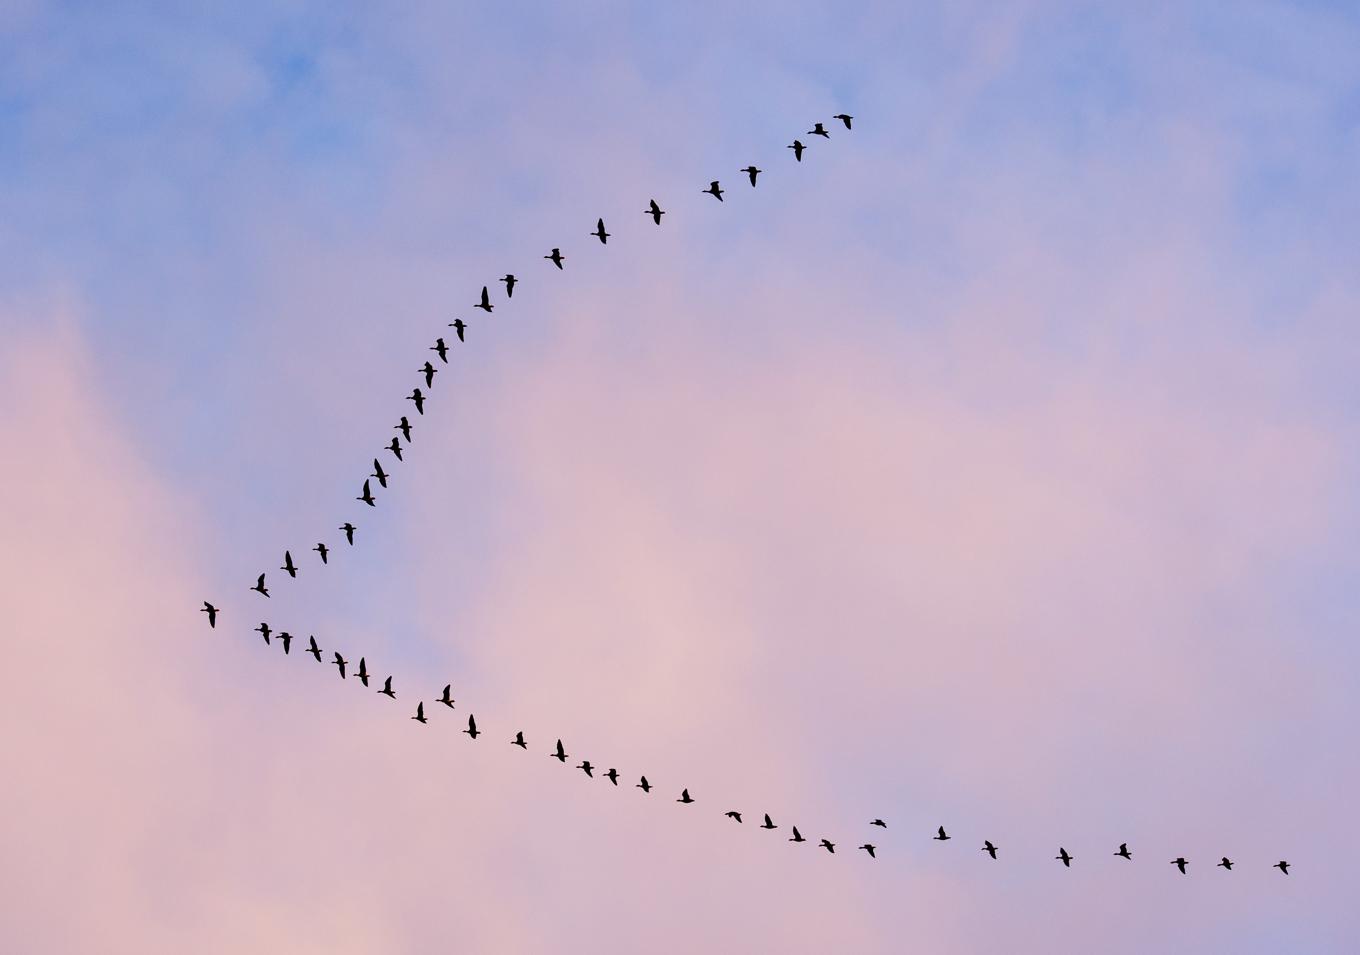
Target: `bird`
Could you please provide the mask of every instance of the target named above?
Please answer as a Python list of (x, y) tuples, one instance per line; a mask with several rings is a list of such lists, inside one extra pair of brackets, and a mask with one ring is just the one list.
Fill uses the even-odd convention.
[(527, 745), (522, 731), (518, 731), (515, 739), (511, 741), (513, 746), (515, 745), (527, 750)]
[(412, 428), (408, 419), (406, 416), (402, 416), (398, 425), (394, 426), (394, 430), (401, 431), (403, 440), (409, 445), (411, 442), (411, 434)]
[(825, 129), (822, 122), (819, 121), (814, 124), (814, 128), (806, 132), (810, 135), (819, 135), (825, 138), (829, 138), (829, 134)]
[(307, 652), (312, 654), (317, 662), (321, 662), (321, 651), (315, 640), (315, 636), (309, 636), (309, 647)]
[(760, 828), (772, 830), (778, 827), (773, 823), (768, 813), (764, 814), (764, 821)]
[(543, 257), (549, 260), (560, 270), (563, 268), (562, 263), (564, 256), (562, 256), (558, 248), (553, 248), (550, 254)]
[(607, 239), (610, 234), (606, 232), (602, 217), (597, 222), (597, 229), (590, 234), (598, 238), (602, 244), (607, 244)]
[(610, 780), (613, 785), (617, 787), (618, 773), (615, 768), (610, 768), (608, 772), (603, 775)]
[(462, 732), (467, 734), (475, 741), (480, 732), (477, 728), (474, 715), (469, 714), (468, 728), (462, 731)]
[(715, 196), (720, 202), (723, 201), (723, 191), (719, 185), (719, 181), (715, 180), (710, 183), (709, 188), (701, 191), (703, 192)]
[(442, 696), (436, 701), (442, 703), (451, 709), (454, 708), (454, 702), (455, 702), (451, 696), (451, 684), (447, 684), (443, 690)]
[(650, 202), (650, 208), (644, 213), (651, 216), (655, 224), (659, 225), (661, 221), (661, 216), (666, 213), (660, 208), (653, 198)]
[(943, 826), (939, 826), (937, 835), (931, 838), (936, 841), (948, 841), (951, 837), (946, 832)]
[(992, 844), (989, 840), (985, 840), (982, 850), (988, 853), (990, 857), (994, 860), (997, 858), (997, 847)]
[(832, 118), (841, 120), (847, 130), (851, 129), (851, 122), (853, 116), (843, 113), (841, 114), (837, 114)]
[(432, 388), (433, 376), (439, 371), (427, 360), (418, 371), (424, 376), (426, 388)]
[(406, 396), (406, 400), (412, 400), (415, 404), (416, 409), (419, 414), (423, 415), (424, 396), (419, 388), (415, 388), (411, 396)]
[(435, 351), (438, 357), (440, 357), (442, 362), (447, 363), (447, 346), (442, 337), (437, 337), (435, 345), (428, 350)]
[(751, 165), (740, 170), (740, 171), (748, 174), (751, 186), (755, 187), (758, 174), (763, 172), (752, 164)]
[(329, 549), (324, 542), (320, 542), (312, 549), (319, 554), (323, 564), (327, 564)]
[(487, 286), (483, 286), (481, 293), (480, 302), (474, 306), (488, 312), (493, 311), (494, 307), (489, 300), (489, 295)]
[(286, 631), (280, 631), (277, 635), (279, 640), (282, 644), (286, 656), (290, 653), (290, 647), (292, 639), (292, 635)]
[(1113, 854), (1126, 859), (1131, 859), (1131, 853), (1128, 848), (1126, 843), (1121, 843), (1118, 851)]
[(261, 633), (265, 643), (268, 644), (271, 642), (271, 630), (267, 623), (263, 622), (255, 630)]
[(567, 757), (561, 740), (558, 738), (556, 745), (555, 753), (549, 754), (559, 760), (559, 762), (565, 763)]
[(378, 691), (380, 694), (388, 696), (390, 698), (395, 699), (395, 693), (392, 688), (392, 677), (388, 676), (385, 680), (383, 688)]
[(369, 674), (366, 668), (366, 659), (361, 656), (358, 669), (356, 675), (361, 682), (366, 688), (369, 684)]
[(741, 813), (738, 811), (727, 811), (724, 816), (733, 819), (740, 824), (742, 821)]
[(1281, 860), (1271, 867), (1279, 868), (1283, 874), (1287, 875), (1289, 869), (1290, 863), (1284, 860)]
[(427, 719), (424, 714), (423, 707), (423, 702), (418, 702), (417, 713), (411, 718), (423, 724), (427, 723)]
[(870, 825), (879, 827), (883, 828), (887, 828), (886, 823), (882, 819), (876, 818), (870, 822)]
[(797, 827), (793, 825), (792, 830), (793, 836), (787, 841), (798, 843), (806, 841), (804, 837), (801, 836)]
[(337, 528), (345, 532), (347, 542), (351, 547), (353, 544), (353, 537), (356, 526), (349, 522), (346, 523)]
[(819, 843), (820, 847), (826, 848), (828, 852), (834, 854), (835, 848), (835, 844), (824, 838)]
[(576, 767), (583, 770), (587, 776), (593, 778), (593, 766), (587, 759)]
[(366, 478), (363, 485), (363, 493), (355, 499), (361, 501), (375, 508), (375, 501), (371, 493), (369, 482)]
[(635, 788), (641, 788), (645, 793), (649, 793), (652, 787), (645, 776), (642, 776), (639, 784), (637, 784)]
[(796, 161), (801, 162), (801, 157), (803, 152), (806, 147), (799, 140), (795, 139), (793, 143), (785, 148), (790, 148), (794, 150)]
[(1059, 855), (1054, 857), (1056, 859), (1062, 861), (1065, 867), (1070, 867), (1070, 863), (1073, 857), (1061, 846)]
[(209, 602), (205, 601), (200, 611), (208, 614), (210, 628), (215, 628), (216, 617), (218, 609)]
[(260, 593), (266, 597), (270, 596), (269, 592), (265, 585), (265, 574), (261, 573), (258, 577), (256, 584), (250, 589)]
[(400, 439), (395, 435), (386, 449), (392, 452), (399, 462), (403, 460), (402, 453), (402, 449), (400, 445)]
[(333, 662), (338, 668), (342, 679), (346, 679), (346, 668), (347, 662), (337, 650), (334, 654)]
[(1228, 857), (1222, 857), (1220, 863), (1218, 863), (1216, 867), (1222, 867), (1230, 871), (1234, 865)]
[(465, 339), (464, 332), (467, 325), (462, 319), (457, 319), (448, 326), (454, 328), (459, 341), (464, 343)]
[(688, 793), (687, 787), (686, 789), (682, 789), (682, 795), (675, 801), (685, 804), (689, 804), (695, 802)]
[(508, 298), (513, 296), (513, 289), (517, 281), (516, 277), (512, 274), (508, 274), (499, 280), (506, 285), (506, 293)]
[(378, 479), (381, 487), (387, 488), (387, 481), (388, 475), (383, 469), (378, 459), (375, 458), (373, 462), (374, 468), (374, 473), (370, 476)]
[(1182, 857), (1178, 857), (1169, 863), (1176, 865), (1182, 875), (1186, 874), (1186, 867), (1188, 864), (1187, 860)]
[(875, 853), (876, 846), (867, 843), (862, 845), (858, 848), (866, 851), (871, 858), (876, 858)]
[(280, 569), (285, 570), (291, 578), (296, 578), (296, 568), (292, 560), (290, 551), (286, 550), (285, 553), (285, 563)]

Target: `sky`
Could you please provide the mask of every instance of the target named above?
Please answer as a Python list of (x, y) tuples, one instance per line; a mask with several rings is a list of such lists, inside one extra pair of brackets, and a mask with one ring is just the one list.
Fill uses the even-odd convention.
[[(1360, 11), (1348, 3), (877, 3), (372, 5), (347, 3), (103, 4), (0, 0), (0, 603), (8, 678), (0, 700), (0, 950), (20, 952), (597, 952), (1354, 951), (1360, 628), (1360, 277)], [(394, 678), (395, 702), (251, 631), (264, 620)], [(393, 476), (372, 510), (354, 500), (376, 454)], [(427, 358), (440, 367), (423, 416), (405, 400)], [(383, 450), (403, 413), (416, 428), (401, 464)], [(619, 788), (571, 768), (581, 759), (621, 772)], [(428, 350), (439, 334), (453, 344), (446, 366)], [(642, 213), (652, 197), (668, 212), (658, 229)], [(489, 284), (496, 312), (471, 308)], [(451, 682), (456, 710), (431, 702)], [(247, 590), (266, 571), (271, 598)], [(512, 301), (495, 280), (520, 276)]]

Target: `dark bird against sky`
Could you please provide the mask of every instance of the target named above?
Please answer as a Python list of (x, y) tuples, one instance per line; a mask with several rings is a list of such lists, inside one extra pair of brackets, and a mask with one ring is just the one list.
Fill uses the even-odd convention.
[(291, 557), (290, 551), (286, 550), (285, 553), (285, 560), (280, 569), (285, 571), (289, 574), (290, 578), (296, 578), (296, 568)]
[(740, 171), (748, 174), (749, 180), (752, 187), (755, 187), (756, 183), (757, 177), (762, 171), (752, 164), (740, 170)]
[(352, 523), (346, 522), (337, 528), (345, 532), (347, 543), (352, 546), (354, 541), (354, 532), (357, 528)]
[(719, 185), (719, 181), (715, 180), (710, 183), (709, 189), (703, 190), (704, 193), (712, 195), (720, 201), (723, 201), (723, 196), (724, 192)]
[(261, 573), (258, 577), (255, 585), (250, 589), (260, 593), (266, 597), (270, 596), (269, 592), (265, 585), (265, 574)]
[(666, 213), (659, 207), (656, 201), (651, 199), (649, 209), (645, 214), (650, 215), (657, 226), (661, 221), (661, 216)]
[(799, 140), (795, 139), (792, 144), (787, 147), (794, 150), (796, 161), (801, 162), (801, 157), (803, 152), (806, 147)]
[(208, 614), (210, 628), (215, 628), (216, 617), (218, 611), (216, 607), (205, 600), (200, 611)]
[(479, 308), (489, 313), (493, 311), (494, 307), (489, 300), (488, 286), (483, 286), (481, 291), (480, 300), (474, 307)]
[(560, 249), (554, 247), (549, 255), (544, 256), (544, 258), (551, 261), (559, 270), (563, 269), (562, 263), (565, 257), (560, 253)]
[(514, 288), (517, 281), (516, 277), (512, 274), (508, 274), (499, 280), (506, 285), (506, 290), (507, 298), (512, 297)]
[(602, 217), (597, 222), (597, 227), (595, 231), (590, 234), (598, 238), (602, 244), (607, 244), (607, 238), (611, 235), (606, 232)]

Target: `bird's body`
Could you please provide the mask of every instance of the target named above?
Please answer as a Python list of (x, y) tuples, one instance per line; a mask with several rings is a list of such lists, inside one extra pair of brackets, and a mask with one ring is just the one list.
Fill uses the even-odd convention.
[(560, 761), (559, 762), (565, 763), (567, 757), (561, 740), (559, 738), (556, 743), (555, 753), (549, 754)]
[(741, 813), (738, 811), (728, 811), (724, 814), (726, 818), (733, 818), (736, 822), (741, 823), (742, 821)]
[(413, 400), (418, 414), (423, 415), (423, 408), (425, 397), (420, 388), (415, 388), (410, 396), (406, 396), (406, 400)]
[(447, 363), (447, 346), (442, 337), (438, 337), (434, 346), (429, 350), (435, 351), (437, 355), (443, 363)]
[(385, 680), (383, 688), (378, 691), (380, 694), (388, 696), (390, 698), (395, 699), (395, 693), (392, 687), (392, 677), (388, 676)]
[(715, 180), (710, 183), (709, 189), (703, 190), (704, 193), (713, 195), (719, 202), (723, 201), (723, 195), (724, 191), (720, 188), (719, 181)]
[(418, 702), (417, 713), (411, 718), (423, 724), (428, 722), (423, 710), (423, 702)]
[(686, 789), (682, 789), (682, 794), (676, 801), (686, 805), (694, 802), (688, 793), (687, 787)]
[(635, 788), (641, 788), (645, 793), (649, 793), (652, 787), (645, 776), (641, 776), (639, 785), (638, 783)]
[(1170, 864), (1176, 865), (1182, 875), (1186, 874), (1186, 868), (1188, 864), (1187, 860), (1182, 857), (1179, 857), (1170, 861)]
[(883, 828), (887, 828), (886, 823), (882, 819), (876, 818), (871, 821), (870, 825), (879, 827)]
[(271, 629), (266, 622), (262, 622), (255, 630), (261, 633), (264, 641), (268, 645), (271, 641)]
[(937, 835), (931, 838), (936, 841), (948, 841), (951, 837), (946, 832), (943, 826), (940, 826), (937, 831)]
[(797, 827), (793, 825), (792, 830), (792, 836), (788, 841), (799, 843), (806, 841), (804, 837), (802, 837)]
[(506, 285), (506, 290), (507, 298), (512, 297), (513, 293), (513, 289), (517, 281), (516, 277), (512, 274), (508, 274), (499, 280)]
[(841, 113), (843, 114), (837, 114), (832, 118), (841, 120), (847, 130), (851, 129), (851, 122), (853, 118), (851, 115)]
[(374, 468), (374, 472), (370, 477), (376, 478), (379, 482), (381, 487), (387, 488), (387, 481), (388, 475), (382, 467), (379, 460), (375, 458), (373, 462)]
[(1131, 859), (1131, 853), (1128, 848), (1126, 843), (1121, 843), (1118, 850), (1114, 855), (1119, 856), (1125, 859)]
[(610, 768), (608, 772), (603, 775), (610, 780), (613, 785), (617, 787), (618, 783), (618, 771), (614, 768)]
[(454, 708), (455, 701), (451, 696), (451, 684), (447, 684), (443, 690), (441, 697), (436, 702), (442, 703), (451, 709)]
[(875, 853), (876, 848), (874, 845), (866, 843), (857, 848), (866, 851), (871, 858), (876, 858)]
[(793, 149), (794, 151), (796, 161), (801, 162), (801, 157), (803, 152), (806, 147), (799, 140), (795, 139), (791, 145), (787, 147)]
[(740, 170), (740, 171), (748, 174), (749, 180), (752, 187), (755, 187), (756, 183), (757, 177), (762, 171), (752, 164)]
[(369, 684), (369, 674), (366, 667), (366, 658), (361, 656), (358, 669), (356, 672), (357, 677), (366, 688)]
[(280, 568), (288, 573), (291, 578), (296, 578), (296, 568), (292, 560), (290, 551), (286, 550), (285, 553), (285, 562)]
[(292, 639), (292, 635), (286, 631), (280, 631), (277, 635), (278, 640), (281, 642), (285, 655), (290, 654), (290, 647)]
[(318, 662), (322, 662), (320, 649), (315, 640), (315, 636), (309, 636), (309, 646), (307, 652), (313, 655), (317, 663)]
[(346, 679), (346, 670), (347, 662), (337, 650), (334, 654), (333, 662), (338, 668), (342, 679)]
[(423, 377), (427, 389), (432, 387), (433, 376), (439, 371), (427, 360), (418, 371)]
[(270, 596), (269, 592), (265, 585), (265, 574), (261, 573), (258, 577), (255, 585), (250, 589), (260, 593), (266, 597)]
[(511, 741), (513, 745), (519, 746), (521, 748), (527, 750), (527, 742), (526, 742), (522, 731), (518, 731), (514, 740)]
[(587, 759), (577, 766), (577, 768), (582, 770), (587, 776), (593, 778), (593, 766)]
[(467, 326), (465, 322), (461, 319), (457, 319), (448, 326), (454, 328), (458, 339), (461, 343), (465, 341), (465, 330)]
[(602, 244), (607, 244), (607, 239), (610, 234), (606, 232), (602, 217), (597, 222), (597, 229), (590, 234), (598, 238)]
[(824, 848), (830, 853), (834, 854), (835, 848), (835, 844), (824, 838), (820, 841), (819, 845)]
[(338, 528), (345, 532), (347, 543), (351, 546), (353, 545), (354, 533), (356, 526), (349, 522), (345, 523)]
[(1216, 867), (1222, 867), (1230, 871), (1234, 865), (1228, 857), (1222, 857), (1221, 860)]
[(362, 494), (355, 499), (365, 503), (372, 507), (376, 507), (375, 500), (371, 493), (369, 481), (366, 479), (363, 485)]
[(210, 628), (215, 628), (215, 625), (218, 609), (209, 602), (205, 601), (200, 611), (208, 614)]
[(1290, 864), (1286, 860), (1282, 860), (1271, 866), (1281, 870), (1287, 876)]
[(400, 419), (399, 424), (393, 428), (401, 432), (403, 440), (409, 445), (411, 442), (412, 427), (407, 417), (403, 415)]
[(324, 542), (320, 542), (312, 549), (320, 555), (323, 565), (328, 563), (328, 557), (329, 549)]
[(399, 437), (394, 436), (391, 442), (386, 449), (392, 452), (399, 462), (403, 460), (402, 450)]
[(562, 263), (565, 257), (560, 253), (560, 249), (554, 247), (549, 255), (544, 256), (544, 258), (549, 260), (560, 270), (564, 269)]
[(764, 820), (760, 828), (771, 830), (777, 828), (777, 825), (772, 822), (771, 816), (767, 812), (764, 816)]
[(660, 208), (654, 199), (651, 199), (649, 209), (645, 213), (651, 217), (656, 225), (659, 225), (661, 221), (661, 216), (666, 213)]
[(1060, 851), (1059, 855), (1054, 857), (1056, 859), (1062, 862), (1065, 867), (1070, 867), (1070, 863), (1073, 858), (1064, 847), (1060, 847)]
[(468, 734), (474, 741), (480, 733), (477, 727), (475, 717), (469, 714), (468, 727), (461, 732)]
[(990, 857), (994, 860), (997, 858), (997, 847), (988, 840), (985, 840), (982, 850), (988, 853)]
[(479, 308), (489, 313), (495, 308), (489, 301), (489, 294), (487, 285), (482, 287), (480, 301), (474, 307)]
[(807, 131), (807, 134), (812, 135), (818, 135), (824, 138), (829, 138), (829, 133), (824, 127), (822, 122), (819, 121), (814, 124), (814, 129)]

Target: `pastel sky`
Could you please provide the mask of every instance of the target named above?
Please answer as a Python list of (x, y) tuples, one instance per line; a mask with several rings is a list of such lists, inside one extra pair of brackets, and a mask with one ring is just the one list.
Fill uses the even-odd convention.
[[(494, 3), (95, 4), (0, 1), (0, 630), (8, 673), (0, 700), (0, 952), (1355, 952), (1360, 692), (1360, 10), (1352, 3)], [(468, 320), (401, 465), (383, 451), (435, 337)], [(263, 619), (394, 676), (395, 702), (250, 632)], [(856, 119), (795, 163), (786, 144), (842, 110)], [(623, 773), (619, 789), (547, 758), (559, 735), (571, 755)], [(373, 511), (353, 500), (379, 453), (394, 477)], [(450, 681), (459, 707), (420, 726), (406, 717)], [(838, 853), (786, 843), (790, 824)], [(304, 568), (294, 583), (277, 570), (287, 547)], [(523, 279), (510, 303), (494, 286), (508, 270)], [(669, 211), (660, 229), (641, 214), (653, 196)], [(493, 286), (494, 315), (472, 310), (482, 284)], [(605, 249), (587, 234), (601, 215), (614, 235)], [(486, 734), (474, 743), (458, 731), (471, 711)], [(714, 177), (729, 191), (722, 206), (699, 192)], [(754, 191), (737, 171), (752, 161), (766, 171)], [(205, 598), (223, 608), (215, 630), (197, 610)], [(323, 539), (337, 551), (324, 569), (309, 548)], [(351, 550), (335, 528), (349, 518), (361, 527)], [(556, 245), (568, 258), (561, 274), (540, 258)], [(246, 590), (266, 570), (273, 598)]]

